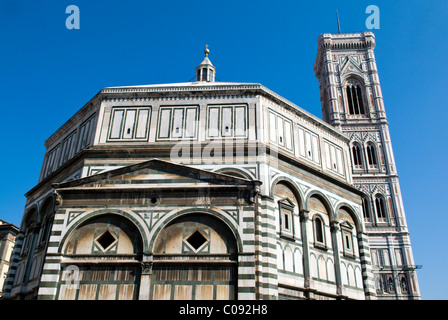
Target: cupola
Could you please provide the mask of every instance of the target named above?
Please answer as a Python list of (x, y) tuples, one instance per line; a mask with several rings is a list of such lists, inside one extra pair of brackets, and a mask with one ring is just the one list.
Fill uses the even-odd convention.
[(196, 81), (209, 82), (214, 82), (216, 70), (212, 63), (211, 62), (208, 57), (209, 52), (208, 45), (207, 45), (205, 51), (204, 49), (205, 56), (202, 62), (196, 68)]

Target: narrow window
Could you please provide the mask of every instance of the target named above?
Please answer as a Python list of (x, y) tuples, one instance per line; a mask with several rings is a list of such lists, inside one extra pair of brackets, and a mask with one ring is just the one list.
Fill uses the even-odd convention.
[(363, 114), (365, 113), (363, 101), (362, 96), (361, 86), (360, 85), (356, 85), (351, 83), (347, 85), (346, 89), (347, 97), (347, 101), (349, 109), (349, 114), (355, 115), (359, 114)]
[(362, 163), (361, 162), (361, 154), (360, 149), (358, 145), (354, 145), (352, 148), (352, 153), (354, 166), (357, 167), (361, 167)]
[(346, 234), (345, 236), (346, 244), (346, 248), (351, 251), (351, 247), (350, 242), (349, 235)]
[(315, 234), (316, 242), (323, 243), (324, 243), (323, 233), (323, 229), (322, 222), (320, 218), (316, 217), (315, 220)]
[(365, 219), (370, 220), (370, 214), (368, 200), (366, 197), (363, 197), (362, 201), (362, 205), (364, 217)]
[(292, 225), (293, 213), (293, 207), (291, 207), (288, 203), (287, 199), (286, 202), (287, 203), (279, 202), (280, 211), (281, 223), (281, 232), (289, 236), (293, 236), (293, 229)]
[(359, 114), (363, 114), (365, 113), (363, 103), (362, 97), (361, 90), (360, 86), (356, 86), (357, 95), (358, 101), (359, 110)]
[(383, 198), (379, 197), (377, 197), (375, 201), (376, 208), (377, 212), (377, 216), (379, 219), (384, 221), (386, 218), (386, 213), (385, 206)]
[(353, 257), (354, 253), (353, 246), (353, 234), (350, 226), (343, 226), (341, 227), (342, 235), (342, 241), (344, 252), (344, 254), (349, 256)]
[(352, 96), (351, 87), (347, 87), (346, 89), (348, 102), (349, 109), (349, 113), (352, 114), (354, 114), (353, 101)]
[(289, 216), (286, 212), (284, 215), (284, 226), (285, 230), (289, 231), (290, 230), (289, 225)]
[(388, 278), (387, 282), (388, 290), (386, 290), (390, 293), (394, 293), (395, 291), (395, 287), (394, 283), (393, 278), (391, 275), (387, 275), (389, 276), (386, 278)]
[(406, 277), (405, 275), (402, 275), (400, 281), (400, 285), (402, 293), (408, 293), (408, 287)]
[(377, 164), (377, 162), (375, 154), (375, 149), (373, 145), (368, 145), (367, 148), (367, 153), (369, 165), (374, 166), (378, 165)]
[(359, 101), (356, 88), (357, 87), (353, 86), (351, 88), (352, 94), (352, 98), (354, 106), (354, 114), (359, 114)]

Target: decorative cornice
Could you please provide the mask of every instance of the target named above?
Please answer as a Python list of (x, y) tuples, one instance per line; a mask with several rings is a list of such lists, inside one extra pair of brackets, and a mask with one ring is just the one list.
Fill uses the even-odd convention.
[(149, 93), (172, 92), (194, 92), (215, 91), (219, 91), (228, 90), (232, 91), (237, 90), (257, 90), (262, 88), (263, 86), (259, 84), (246, 84), (244, 83), (240, 84), (234, 83), (236, 84), (210, 85), (205, 84), (197, 85), (192, 84), (190, 85), (180, 85), (176, 84), (168, 85), (164, 85), (156, 86), (158, 85), (148, 86), (122, 87), (115, 87), (105, 88), (99, 92), (105, 94), (110, 93)]
[(322, 71), (323, 62), (324, 58), (324, 52), (331, 50), (366, 50), (371, 49), (372, 51), (375, 47), (375, 37), (373, 33), (369, 31), (360, 33), (339, 34), (335, 34), (325, 33), (320, 35), (318, 39), (318, 49), (314, 65), (314, 69), (316, 77), (319, 78), (319, 75)]
[(375, 46), (375, 35), (371, 32), (365, 32), (361, 33), (341, 34), (332, 34), (326, 33), (321, 35), (318, 39), (319, 49), (334, 50), (339, 50), (362, 49), (373, 49)]
[(103, 99), (103, 101), (110, 102), (125, 102), (129, 101), (136, 102), (141, 101), (141, 102), (164, 101), (196, 100), (215, 99), (239, 99), (237, 98), (245, 99), (254, 98), (257, 96), (247, 94), (249, 95), (223, 95), (207, 96), (203, 95), (199, 96), (187, 96), (183, 97), (179, 96), (168, 96), (146, 97), (130, 97), (128, 98), (110, 97)]

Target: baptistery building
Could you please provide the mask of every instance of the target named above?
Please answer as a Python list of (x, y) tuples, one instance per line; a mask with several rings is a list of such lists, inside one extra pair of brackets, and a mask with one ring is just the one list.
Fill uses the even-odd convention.
[(209, 59), (209, 50), (196, 70), (196, 82), (104, 88), (45, 141), (46, 151), (38, 184), (25, 195), (27, 199), (4, 295), (8, 299), (97, 300), (348, 299), (420, 299), (420, 294), (374, 55), (375, 40), (372, 32), (320, 35), (314, 68), (320, 89), (323, 120), (313, 115), (260, 84), (215, 82), (216, 69)]

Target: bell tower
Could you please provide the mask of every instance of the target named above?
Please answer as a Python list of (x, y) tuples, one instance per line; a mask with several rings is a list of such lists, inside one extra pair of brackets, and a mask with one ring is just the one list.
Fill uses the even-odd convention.
[(319, 84), (323, 120), (349, 135), (353, 181), (354, 186), (364, 193), (363, 202), (363, 210), (365, 229), (369, 239), (377, 295), (379, 299), (420, 299), (420, 293), (412, 250), (392, 147), (389, 130), (374, 53), (375, 37), (372, 32), (349, 34), (322, 34), (318, 40), (318, 50), (314, 68)]

